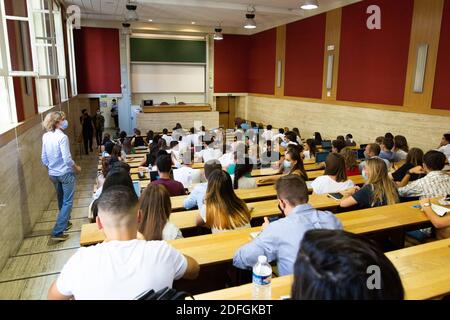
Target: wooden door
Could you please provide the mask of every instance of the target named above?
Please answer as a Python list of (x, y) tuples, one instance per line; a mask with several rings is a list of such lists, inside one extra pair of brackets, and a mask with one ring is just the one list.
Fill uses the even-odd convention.
[(226, 96), (224, 97), (217, 97), (216, 100), (216, 109), (219, 113), (219, 126), (220, 126), (226, 129), (230, 128), (234, 128), (235, 112), (236, 97), (230, 97)]

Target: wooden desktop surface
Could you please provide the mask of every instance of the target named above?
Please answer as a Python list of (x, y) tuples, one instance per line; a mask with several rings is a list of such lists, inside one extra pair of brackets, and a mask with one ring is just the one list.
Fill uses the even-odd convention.
[(163, 113), (184, 112), (207, 112), (212, 110), (210, 105), (157, 105), (155, 106), (149, 106), (143, 107), (143, 113)]
[[(450, 262), (450, 239), (442, 240), (389, 252), (385, 254), (391, 261), (399, 272), (405, 291), (405, 299), (410, 300), (422, 300), (442, 297), (450, 292), (450, 274), (449, 270)], [(240, 286), (201, 294), (194, 296), (195, 300), (252, 300), (252, 283)], [(291, 295), (291, 288), (293, 280), (292, 275), (275, 278), (272, 281), (272, 299), (278, 300), (283, 297)]]

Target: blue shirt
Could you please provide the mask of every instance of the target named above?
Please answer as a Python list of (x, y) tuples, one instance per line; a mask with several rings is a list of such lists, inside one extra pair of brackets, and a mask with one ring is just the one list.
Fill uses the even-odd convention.
[(185, 209), (189, 210), (192, 209), (197, 206), (200, 209), (203, 205), (204, 200), (207, 188), (207, 183), (201, 183), (194, 187), (194, 188), (187, 198), (185, 200), (183, 205)]
[(50, 131), (44, 134), (42, 138), (42, 150), (41, 159), (43, 164), (48, 168), (48, 172), (50, 176), (61, 176), (73, 172), (73, 167), (75, 163), (72, 159), (70, 149), (69, 141), (68, 136), (64, 134), (62, 130), (58, 129), (54, 131)]
[(248, 269), (253, 267), (256, 263), (259, 255), (265, 255), (270, 263), (272, 261), (277, 261), (278, 269), (280, 276), (292, 274), (294, 265), (299, 249), (301, 241), (306, 231), (313, 229), (342, 229), (342, 225), (332, 212), (315, 210), (310, 204), (304, 204), (295, 207), (289, 215), (283, 218), (269, 224), (267, 228), (258, 235), (253, 241), (242, 247), (236, 252), (233, 261), (233, 266), (243, 269)]

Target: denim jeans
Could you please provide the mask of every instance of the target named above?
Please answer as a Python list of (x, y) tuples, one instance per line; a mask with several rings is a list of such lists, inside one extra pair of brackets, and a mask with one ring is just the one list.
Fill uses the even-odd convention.
[(53, 183), (57, 192), (58, 204), (59, 211), (57, 219), (54, 227), (52, 231), (52, 236), (58, 236), (62, 235), (66, 228), (70, 219), (71, 210), (72, 210), (76, 181), (74, 173), (68, 173), (61, 176), (50, 176), (50, 179)]

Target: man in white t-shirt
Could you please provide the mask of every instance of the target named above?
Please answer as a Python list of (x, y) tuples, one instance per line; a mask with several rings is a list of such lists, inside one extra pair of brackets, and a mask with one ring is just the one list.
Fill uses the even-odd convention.
[(202, 179), (202, 174), (201, 170), (192, 168), (191, 153), (187, 151), (182, 157), (183, 162), (180, 168), (173, 170), (174, 180), (181, 182), (186, 189), (187, 189), (193, 185), (200, 184), (198, 183), (206, 182), (206, 179)]
[(169, 146), (172, 141), (173, 140), (171, 136), (168, 135), (168, 129), (166, 128), (164, 128), (162, 132), (163, 133), (162, 138), (163, 139), (166, 141), (166, 145)]
[(273, 131), (272, 130), (272, 125), (267, 125), (267, 129), (261, 134), (262, 138), (264, 138), (265, 141), (272, 140), (272, 139), (274, 135)]
[(81, 248), (70, 258), (63, 268), (58, 278), (49, 289), (48, 298), (54, 300), (67, 300), (73, 298), (79, 300), (116, 300), (133, 299), (145, 292), (152, 289), (157, 291), (167, 287), (172, 287), (173, 281), (181, 278), (192, 279), (197, 277), (199, 270), (198, 263), (193, 259), (180, 253), (164, 241), (146, 241), (137, 239), (138, 223), (142, 218), (139, 211), (138, 198), (131, 188), (124, 186), (114, 186), (104, 191), (98, 200), (98, 211), (97, 224), (99, 228), (103, 230), (106, 237), (105, 242), (91, 247)]
[(209, 138), (204, 141), (205, 149), (204, 149), (200, 151), (195, 154), (196, 161), (205, 163), (211, 160), (217, 160), (222, 156), (222, 152), (221, 150), (214, 147), (215, 144), (213, 138)]

